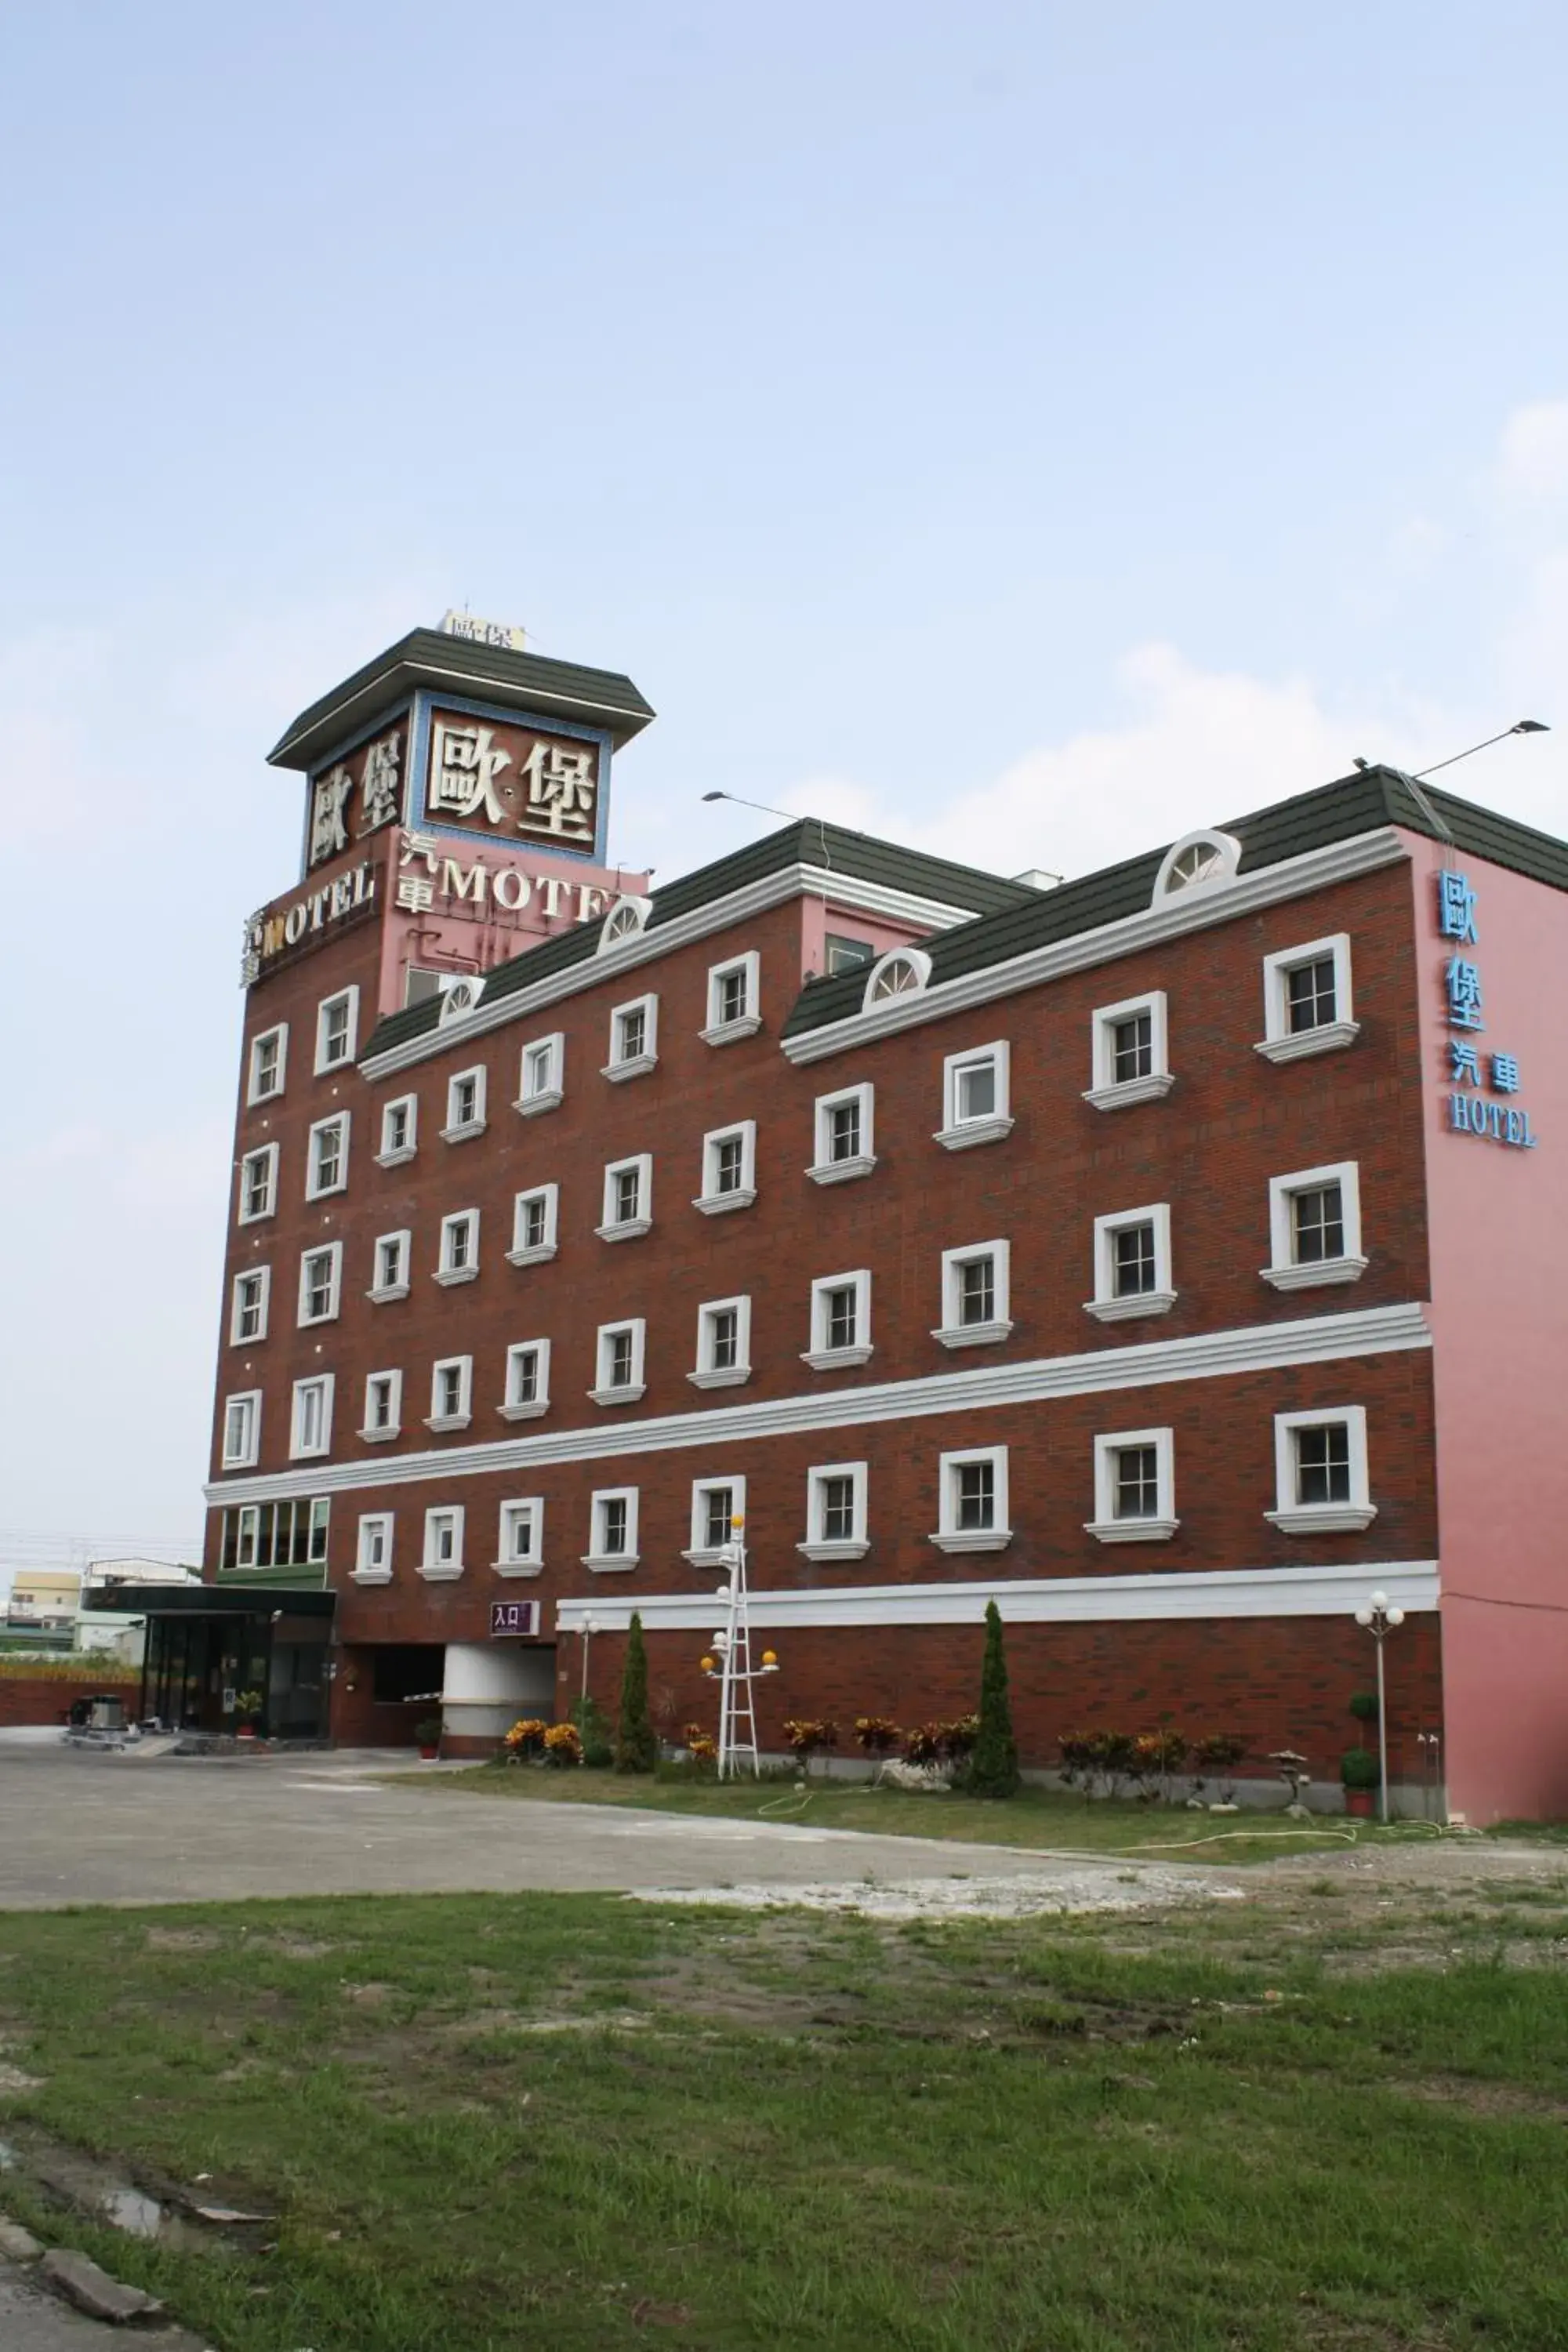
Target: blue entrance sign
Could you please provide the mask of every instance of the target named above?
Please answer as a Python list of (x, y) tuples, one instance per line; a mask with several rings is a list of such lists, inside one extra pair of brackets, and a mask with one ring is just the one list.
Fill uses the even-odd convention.
[[(1510, 1148), (1533, 1149), (1538, 1142), (1528, 1110), (1488, 1097), (1518, 1094), (1521, 1082), (1520, 1062), (1507, 1052), (1485, 1052), (1463, 1034), (1449, 1037), (1448, 1104), (1450, 1129), (1494, 1140)], [(1456, 952), (1443, 966), (1446, 1024), (1451, 1030), (1472, 1034), (1484, 1031), (1482, 975), (1478, 961)], [(1479, 895), (1462, 874), (1446, 869), (1437, 875), (1438, 935), (1464, 946), (1479, 945), (1477, 915)]]

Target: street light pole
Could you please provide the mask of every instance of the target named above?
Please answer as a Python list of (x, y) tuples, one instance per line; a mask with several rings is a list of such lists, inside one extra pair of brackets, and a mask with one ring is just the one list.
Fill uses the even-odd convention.
[(599, 1629), (591, 1613), (584, 1617), (579, 1628), (582, 1643), (582, 1675), (580, 1698), (583, 1703), (586, 1700), (589, 1672), (591, 1638)]
[(1355, 1612), (1355, 1622), (1373, 1635), (1375, 1643), (1379, 1737), (1380, 1820), (1385, 1826), (1389, 1820), (1386, 1711), (1384, 1644), (1389, 1633), (1403, 1624), (1405, 1612), (1396, 1605), (1391, 1605), (1385, 1593), (1378, 1590), (1372, 1594), (1368, 1602)]

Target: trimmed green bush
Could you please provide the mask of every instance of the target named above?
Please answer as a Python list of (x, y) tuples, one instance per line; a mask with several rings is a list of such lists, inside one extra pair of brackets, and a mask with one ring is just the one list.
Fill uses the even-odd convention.
[(1380, 1779), (1379, 1760), (1375, 1753), (1358, 1746), (1348, 1750), (1342, 1755), (1341, 1770), (1342, 1785), (1348, 1789), (1374, 1790), (1378, 1787)]
[(1001, 1800), (1015, 1795), (1020, 1784), (1016, 1744), (1012, 1727), (1002, 1619), (994, 1600), (987, 1604), (978, 1728), (963, 1779), (967, 1793)]
[(658, 1744), (648, 1711), (647, 1655), (640, 1613), (632, 1612), (623, 1675), (614, 1761), (617, 1772), (652, 1773), (658, 1761)]

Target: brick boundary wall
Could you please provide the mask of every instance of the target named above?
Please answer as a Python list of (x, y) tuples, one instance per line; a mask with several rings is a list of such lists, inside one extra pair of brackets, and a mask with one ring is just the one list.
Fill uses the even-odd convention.
[(140, 1686), (140, 1677), (122, 1682), (108, 1674), (89, 1677), (44, 1676), (24, 1677), (0, 1675), (0, 1728), (66, 1724), (70, 1705), (77, 1699), (111, 1691), (123, 1696), (128, 1720), (134, 1715)]

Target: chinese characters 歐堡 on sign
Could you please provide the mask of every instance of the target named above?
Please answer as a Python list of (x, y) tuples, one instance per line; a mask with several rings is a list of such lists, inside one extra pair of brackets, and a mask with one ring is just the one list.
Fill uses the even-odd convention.
[(1448, 1124), (1453, 1130), (1489, 1139), (1515, 1148), (1531, 1149), (1539, 1142), (1526, 1108), (1498, 1098), (1517, 1096), (1521, 1085), (1521, 1065), (1513, 1053), (1490, 1049), (1476, 1041), (1487, 1032), (1486, 1002), (1479, 961), (1465, 950), (1479, 947), (1478, 894), (1464, 875), (1446, 868), (1437, 875), (1438, 935), (1451, 945), (1443, 971), (1446, 1025), (1453, 1033), (1447, 1041)]
[(591, 856), (598, 833), (602, 749), (597, 742), (445, 710), (432, 714), (423, 814), (426, 824), (527, 836), (540, 845)]

